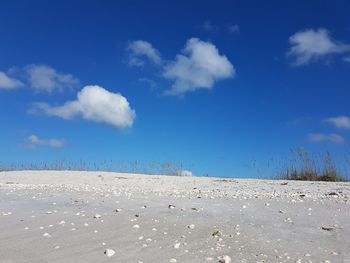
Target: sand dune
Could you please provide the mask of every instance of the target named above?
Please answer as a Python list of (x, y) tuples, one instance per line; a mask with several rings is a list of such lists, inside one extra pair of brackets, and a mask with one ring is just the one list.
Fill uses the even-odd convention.
[(0, 262), (131, 262), (140, 263), (197, 262), (350, 262), (350, 183), (335, 183), (283, 181), (160, 176), (100, 172), (32, 171), (0, 172)]

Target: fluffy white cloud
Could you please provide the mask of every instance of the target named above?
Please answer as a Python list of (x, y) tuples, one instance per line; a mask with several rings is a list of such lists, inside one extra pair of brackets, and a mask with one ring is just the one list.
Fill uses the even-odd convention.
[(159, 52), (154, 48), (152, 46), (149, 42), (141, 40), (137, 40), (137, 41), (130, 42), (127, 48), (127, 49), (129, 53), (129, 65), (134, 66), (140, 66), (138, 67), (144, 66), (145, 62), (145, 58), (156, 64), (161, 64), (162, 60)]
[(39, 91), (52, 92), (56, 90), (61, 91), (65, 89), (71, 89), (79, 84), (79, 80), (70, 74), (65, 74), (57, 72), (56, 70), (46, 65), (36, 65), (31, 65), (25, 66), (25, 70), (28, 76), (28, 79), (31, 87)]
[(164, 68), (163, 76), (167, 79), (174, 80), (174, 83), (171, 88), (165, 92), (167, 94), (180, 96), (187, 92), (199, 89), (211, 89), (217, 80), (229, 78), (235, 76), (235, 71), (234, 67), (227, 58), (226, 56), (220, 55), (216, 46), (209, 42), (205, 42), (196, 38), (192, 38), (188, 40), (182, 54), (177, 54), (175, 61), (168, 63)]
[(320, 133), (316, 134), (312, 133), (308, 135), (308, 137), (309, 141), (314, 142), (328, 142), (337, 143), (339, 144), (344, 142), (345, 140), (341, 135), (335, 134), (322, 134)]
[(17, 79), (11, 78), (5, 73), (0, 71), (0, 90), (1, 88), (6, 89), (14, 89), (23, 86), (23, 83)]
[[(211, 89), (218, 80), (234, 77), (235, 73), (234, 67), (225, 55), (220, 55), (216, 46), (209, 42), (204, 42), (197, 38), (190, 38), (181, 53), (177, 55), (174, 61), (164, 61), (160, 56), (158, 51), (148, 42), (141, 40), (131, 42), (128, 47), (129, 55), (129, 65), (143, 66), (145, 62), (144, 59), (146, 58), (159, 65), (162, 71), (162, 76), (166, 79), (174, 81), (173, 86), (164, 92), (167, 95), (182, 96), (187, 92), (199, 89)], [(209, 22), (205, 25), (208, 27), (211, 25)]]
[(76, 100), (67, 102), (61, 106), (51, 106), (46, 103), (35, 103), (32, 110), (40, 110), (49, 115), (60, 117), (64, 119), (71, 119), (81, 117), (86, 120), (93, 121), (110, 125), (120, 129), (127, 128), (132, 126), (136, 115), (134, 110), (130, 108), (127, 99), (120, 94), (110, 92), (99, 86), (85, 86), (78, 94)]
[(350, 129), (350, 118), (346, 116), (336, 116), (338, 117), (334, 117), (326, 119), (325, 120), (325, 121), (330, 123), (336, 126), (337, 128), (342, 129)]
[(60, 148), (64, 147), (66, 143), (64, 139), (49, 139), (47, 140), (41, 139), (37, 136), (36, 135), (32, 135), (28, 137), (28, 139), (27, 146), (31, 148), (35, 148), (38, 146), (48, 146), (54, 148)]
[(322, 57), (332, 54), (341, 53), (345, 52), (350, 51), (350, 45), (338, 41), (332, 38), (331, 37), (328, 30), (321, 28), (317, 30), (309, 29), (302, 31), (297, 32), (289, 38), (289, 42), (291, 46), (287, 54), (295, 58), (294, 65), (304, 65), (316, 60)]

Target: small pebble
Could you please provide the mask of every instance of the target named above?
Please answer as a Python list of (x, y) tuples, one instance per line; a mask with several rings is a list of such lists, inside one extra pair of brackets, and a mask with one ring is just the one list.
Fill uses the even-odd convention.
[(222, 263), (231, 263), (232, 260), (231, 259), (228, 255), (224, 255), (224, 256), (219, 257), (219, 261), (217, 262)]
[(50, 238), (52, 236), (48, 233), (44, 233), (43, 236), (46, 237)]
[(106, 249), (104, 253), (107, 257), (111, 257), (114, 256), (115, 252), (114, 250), (110, 249)]
[(193, 224), (191, 224), (187, 226), (189, 229), (194, 229), (195, 227), (195, 225)]

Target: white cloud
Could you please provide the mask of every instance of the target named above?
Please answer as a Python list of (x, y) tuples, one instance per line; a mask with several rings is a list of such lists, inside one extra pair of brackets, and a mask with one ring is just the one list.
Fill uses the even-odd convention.
[(343, 60), (346, 62), (350, 63), (350, 56), (346, 56), (346, 58), (345, 56)]
[(163, 76), (167, 79), (174, 80), (174, 83), (171, 88), (165, 92), (165, 94), (172, 95), (176, 95), (180, 96), (187, 92), (199, 89), (211, 89), (217, 80), (229, 78), (235, 76), (235, 71), (234, 67), (227, 58), (226, 56), (220, 55), (216, 46), (209, 42), (202, 41), (197, 38), (190, 38), (187, 42), (182, 54), (177, 54), (175, 61), (168, 63), (164, 68)]
[(129, 53), (129, 65), (133, 66), (137, 66), (139, 67), (144, 66), (145, 62), (145, 58), (156, 64), (161, 64), (162, 60), (159, 52), (154, 48), (152, 46), (149, 42), (141, 40), (137, 40), (137, 41), (130, 42), (127, 48), (127, 49)]
[(190, 38), (181, 53), (177, 55), (174, 61), (166, 61), (161, 58), (158, 51), (152, 47), (151, 43), (141, 40), (131, 42), (128, 47), (129, 55), (129, 64), (136, 66), (143, 66), (146, 58), (159, 65), (162, 72), (162, 76), (166, 79), (174, 81), (172, 87), (163, 93), (167, 95), (182, 96), (187, 92), (199, 89), (211, 89), (218, 80), (234, 77), (235, 73), (234, 67), (227, 58), (226, 56), (220, 55), (218, 50), (215, 45), (209, 42), (202, 41), (197, 38)]
[(325, 120), (325, 121), (330, 123), (337, 127), (337, 128), (342, 129), (350, 129), (350, 118), (346, 116), (336, 116), (338, 117), (334, 117), (326, 119)]
[(110, 92), (99, 86), (85, 86), (77, 95), (77, 99), (73, 101), (69, 101), (61, 106), (51, 106), (46, 103), (35, 103), (31, 112), (40, 110), (49, 115), (56, 116), (65, 119), (71, 119), (81, 117), (86, 120), (107, 124), (121, 129), (131, 127), (133, 124), (136, 114), (134, 110), (130, 108), (127, 99), (120, 94)]
[(11, 78), (5, 73), (0, 71), (0, 90), (1, 88), (6, 89), (14, 89), (23, 86), (23, 83), (17, 79)]
[(240, 31), (240, 26), (237, 24), (230, 24), (228, 27), (228, 32), (231, 34), (239, 33)]
[(320, 133), (316, 134), (312, 133), (308, 135), (308, 137), (309, 141), (317, 143), (320, 142), (328, 142), (337, 143), (339, 144), (344, 142), (345, 140), (341, 135), (335, 134), (322, 134)]
[(65, 146), (66, 142), (64, 139), (49, 139), (47, 140), (41, 139), (37, 136), (36, 135), (32, 135), (28, 137), (28, 139), (27, 146), (31, 148), (35, 148), (38, 146), (48, 146), (54, 148), (61, 148)]
[(287, 54), (295, 58), (294, 65), (298, 66), (307, 64), (328, 55), (347, 52), (350, 51), (350, 45), (340, 42), (336, 40), (331, 37), (328, 30), (321, 28), (317, 30), (309, 29), (302, 31), (297, 32), (289, 38), (289, 42), (291, 46)]
[(28, 76), (28, 79), (31, 87), (39, 91), (43, 91), (51, 93), (56, 90), (61, 91), (65, 89), (71, 89), (79, 84), (79, 80), (70, 74), (65, 74), (57, 72), (56, 70), (46, 65), (38, 65), (32, 64), (34, 65), (29, 65), (24, 68)]

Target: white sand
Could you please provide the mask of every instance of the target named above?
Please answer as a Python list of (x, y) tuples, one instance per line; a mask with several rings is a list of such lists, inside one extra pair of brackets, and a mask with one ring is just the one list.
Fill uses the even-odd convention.
[(81, 172), (25, 171), (23, 172), (0, 172), (0, 262), (132, 262), (155, 263), (178, 262), (219, 262), (219, 256), (227, 255), (235, 262), (350, 262), (350, 183), (298, 182), (290, 181), (285, 186), (283, 181), (204, 178), (139, 175), (95, 172)]

